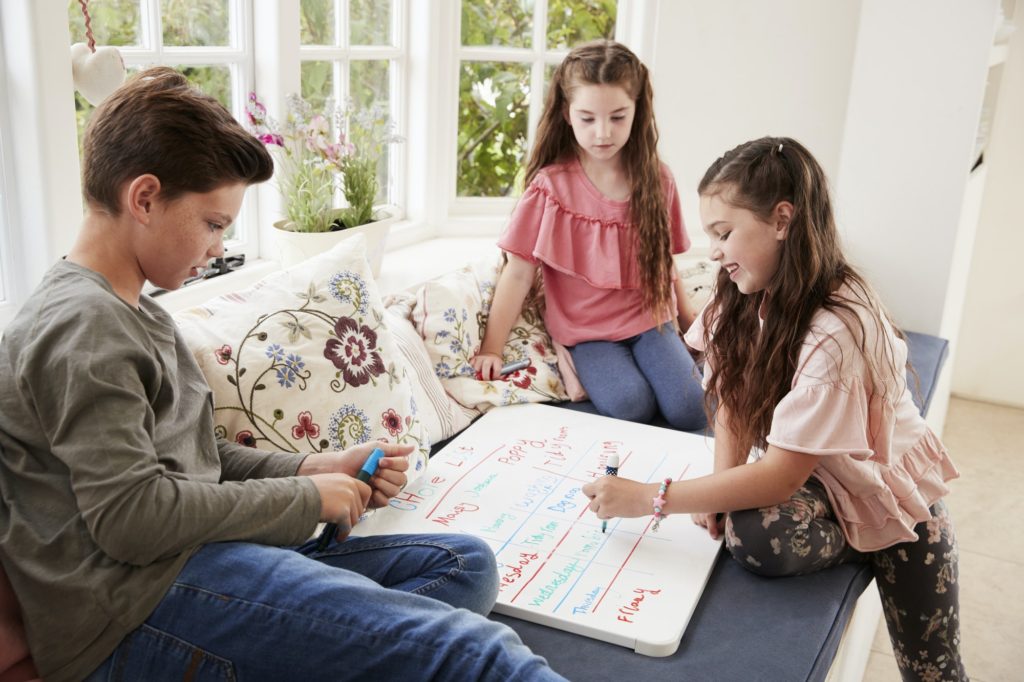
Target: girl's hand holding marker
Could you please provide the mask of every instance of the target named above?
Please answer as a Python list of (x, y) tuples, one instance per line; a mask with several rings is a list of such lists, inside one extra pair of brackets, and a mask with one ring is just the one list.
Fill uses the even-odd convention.
[(653, 514), (651, 501), (658, 493), (659, 483), (643, 483), (614, 475), (608, 474), (584, 485), (581, 491), (590, 499), (589, 508), (603, 521), (610, 518), (634, 518)]
[(476, 378), (482, 381), (500, 379), (514, 372), (528, 368), (531, 364), (531, 359), (525, 359), (503, 364), (501, 364), (502, 358), (494, 354), (484, 354), (482, 353), (473, 358), (473, 364), (477, 371)]

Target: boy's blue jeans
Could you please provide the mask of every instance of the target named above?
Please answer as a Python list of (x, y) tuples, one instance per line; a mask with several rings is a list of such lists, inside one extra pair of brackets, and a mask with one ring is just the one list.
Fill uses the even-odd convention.
[(706, 427), (701, 381), (692, 358), (675, 330), (666, 324), (620, 341), (587, 341), (569, 348), (579, 379), (597, 410), (603, 415), (634, 422), (649, 423), (659, 411), (672, 428), (688, 431), (702, 430)]
[(484, 618), (497, 597), (497, 572), (493, 554), (485, 542), (463, 535), (393, 535), (362, 538), (351, 537), (316, 553), (314, 540), (294, 549), (236, 542), (205, 545), (190, 559), (159, 605), (142, 626), (131, 633), (87, 680), (332, 680), (562, 680), (507, 627)]

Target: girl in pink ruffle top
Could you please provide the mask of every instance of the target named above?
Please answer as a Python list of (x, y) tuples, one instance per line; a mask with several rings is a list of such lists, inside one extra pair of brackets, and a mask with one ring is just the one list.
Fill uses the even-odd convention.
[(573, 49), (554, 72), (526, 173), (526, 189), (499, 244), (508, 258), (497, 285), (481, 349), (471, 363), (483, 379), (496, 379), (503, 363), (502, 350), (540, 269), (543, 280), (545, 325), (553, 341), (567, 348), (581, 384), (600, 413), (623, 419), (649, 423), (659, 411), (674, 428), (697, 431), (705, 426), (702, 391), (692, 358), (675, 331), (675, 318), (685, 331), (697, 314), (683, 290), (671, 256), (689, 248), (674, 180), (668, 168), (659, 161), (650, 82), (647, 69), (628, 48), (611, 41), (596, 41)]
[[(967, 680), (960, 656), (957, 548), (949, 515), (941, 498), (949, 492), (945, 482), (959, 476), (943, 446), (914, 406), (906, 378), (907, 346), (869, 285), (846, 261), (841, 251), (824, 172), (806, 148), (790, 138), (762, 138), (732, 149), (713, 163), (699, 185), (702, 221), (711, 241), (712, 258), (721, 264), (714, 296), (686, 335), (687, 344), (705, 353), (704, 383), (707, 411), (715, 430), (715, 474), (691, 480), (642, 483), (623, 477), (604, 477), (582, 487), (599, 518), (689, 513), (716, 538), (724, 531), (726, 545), (736, 560), (753, 572), (775, 576), (803, 574), (848, 561), (866, 561), (873, 567), (896, 659), (904, 679)], [(752, 447), (761, 455), (747, 463)]]

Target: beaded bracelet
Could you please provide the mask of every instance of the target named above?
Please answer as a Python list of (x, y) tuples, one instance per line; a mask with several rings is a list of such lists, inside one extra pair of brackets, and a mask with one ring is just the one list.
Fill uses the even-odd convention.
[(665, 503), (665, 494), (668, 487), (672, 482), (672, 478), (666, 478), (661, 483), (659, 488), (658, 495), (652, 498), (654, 513), (654, 522), (651, 528), (652, 532), (657, 532), (660, 526), (660, 522), (664, 519), (666, 515), (662, 513)]

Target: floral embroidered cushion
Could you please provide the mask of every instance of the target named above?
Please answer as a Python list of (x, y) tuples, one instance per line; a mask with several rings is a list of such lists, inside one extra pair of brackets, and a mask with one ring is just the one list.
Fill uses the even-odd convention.
[(365, 239), (358, 235), (299, 265), (273, 274), (245, 290), (215, 298), (199, 306), (174, 315), (213, 392), (215, 421), (218, 435), (260, 449), (294, 452), (314, 452), (343, 449), (372, 439), (417, 445), (410, 459), (409, 479), (414, 479), (425, 469), (431, 443), (417, 410), (411, 386), (413, 378), (384, 321), (383, 307), (365, 255)]
[(410, 292), (384, 297), (385, 321), (405, 359), (407, 367), (413, 374), (412, 387), (419, 413), (432, 443), (437, 443), (453, 436), (468, 426), (481, 412), (475, 409), (464, 407), (449, 396), (434, 371), (432, 362), (423, 342), (411, 319), (412, 309), (417, 299)]
[(412, 318), (422, 338), (436, 373), (449, 395), (465, 407), (485, 411), (495, 406), (532, 402), (564, 401), (568, 399), (558, 369), (557, 360), (540, 316), (532, 308), (526, 307), (512, 328), (503, 353), (506, 363), (529, 359), (531, 365), (493, 381), (479, 381), (469, 361), (479, 348), (486, 325), (486, 319), (503, 259), (499, 253), (474, 262), (459, 270), (428, 281), (418, 291)]

